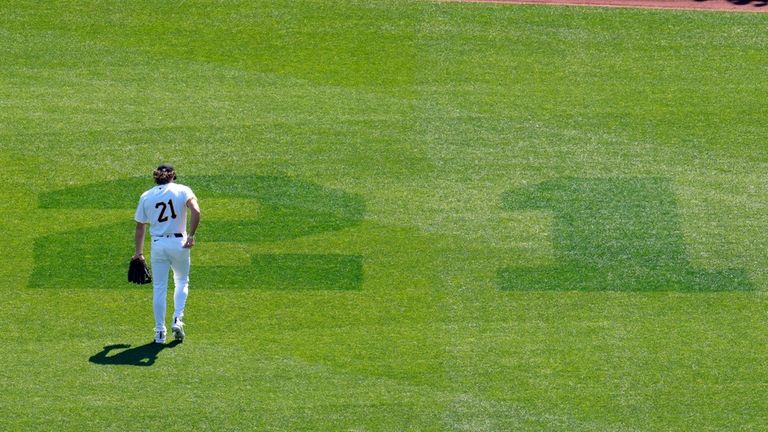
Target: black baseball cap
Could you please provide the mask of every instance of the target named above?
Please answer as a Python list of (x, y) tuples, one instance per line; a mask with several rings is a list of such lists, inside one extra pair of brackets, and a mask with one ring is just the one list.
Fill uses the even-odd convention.
[(169, 164), (162, 164), (156, 169), (159, 171), (170, 172), (175, 171), (175, 169), (173, 165)]

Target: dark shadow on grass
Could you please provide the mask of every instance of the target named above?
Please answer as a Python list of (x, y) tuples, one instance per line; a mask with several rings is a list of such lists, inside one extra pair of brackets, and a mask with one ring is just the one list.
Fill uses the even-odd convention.
[(763, 7), (768, 6), (768, 1), (764, 0), (727, 0), (732, 4), (742, 6), (746, 6)]
[[(768, 0), (726, 0), (731, 4), (739, 6), (744, 6), (763, 7), (768, 6)], [(704, 3), (710, 0), (694, 0), (699, 3)]]
[[(167, 344), (160, 344), (151, 342), (141, 346), (130, 348), (131, 344), (116, 344), (105, 346), (103, 350), (89, 358), (90, 362), (103, 365), (151, 366), (155, 363), (160, 352), (165, 349), (172, 349), (182, 342), (175, 340)], [(123, 349), (125, 350), (109, 355), (112, 351)]]

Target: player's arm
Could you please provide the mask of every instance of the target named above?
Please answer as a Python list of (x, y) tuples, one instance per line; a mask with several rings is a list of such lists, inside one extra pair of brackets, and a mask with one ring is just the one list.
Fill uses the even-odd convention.
[(146, 224), (140, 222), (136, 222), (135, 237), (135, 253), (133, 258), (139, 258), (143, 257), (143, 249), (145, 237), (146, 228)]
[(183, 247), (185, 248), (189, 248), (193, 247), (195, 243), (195, 239), (194, 237), (200, 221), (201, 216), (201, 212), (196, 198), (193, 197), (186, 201), (186, 206), (190, 211), (190, 218), (188, 234), (187, 239)]

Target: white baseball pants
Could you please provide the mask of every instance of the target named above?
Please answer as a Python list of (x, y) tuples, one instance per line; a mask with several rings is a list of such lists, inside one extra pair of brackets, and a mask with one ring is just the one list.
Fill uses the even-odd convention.
[(185, 304), (188, 296), (188, 291), (190, 264), (190, 249), (182, 247), (186, 239), (185, 237), (152, 237), (151, 250), (151, 258), (153, 285), (153, 305), (156, 331), (166, 331), (165, 320), (166, 304), (169, 270), (173, 269), (174, 283), (174, 317), (183, 317)]

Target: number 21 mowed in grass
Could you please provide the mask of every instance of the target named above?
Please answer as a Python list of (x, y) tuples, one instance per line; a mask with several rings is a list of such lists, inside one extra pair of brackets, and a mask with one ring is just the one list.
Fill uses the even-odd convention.
[[(744, 269), (700, 269), (692, 266), (686, 253), (679, 214), (671, 181), (665, 178), (622, 177), (618, 178), (560, 178), (503, 193), (499, 204), (509, 212), (537, 210), (551, 213), (554, 265), (531, 266), (523, 262), (499, 268), (496, 283), (500, 290), (611, 291), (643, 292), (650, 291), (706, 292), (749, 290), (752, 286)], [(259, 211), (252, 217), (206, 219), (204, 237), (206, 242), (253, 244), (279, 242), (313, 235), (330, 233), (360, 225), (365, 215), (365, 201), (359, 196), (286, 176), (190, 176), (184, 180), (202, 198), (252, 200), (258, 203)], [(29, 282), (30, 288), (114, 288), (124, 286), (125, 257), (130, 255), (130, 217), (126, 221), (50, 234), (37, 239), (34, 246), (35, 263)], [(207, 265), (195, 268), (195, 288), (240, 288), (270, 290), (362, 290), (365, 257), (353, 254), (325, 253), (259, 253), (250, 255), (249, 262), (242, 265)], [(86, 185), (45, 193), (40, 196), (39, 207), (46, 209), (127, 209), (132, 206), (135, 193), (147, 185), (142, 177)], [(173, 204), (159, 203), (163, 217), (175, 217)], [(73, 254), (84, 264), (78, 268), (64, 265)], [(126, 247), (104, 247), (121, 243)]]

